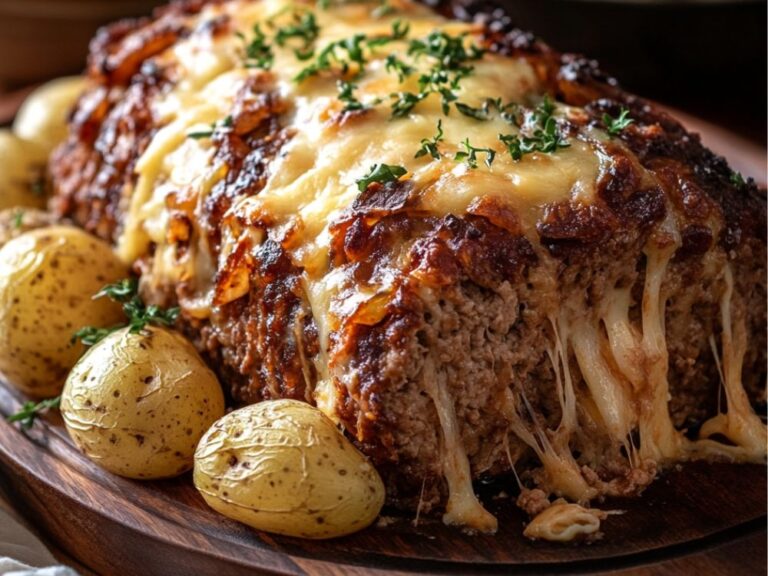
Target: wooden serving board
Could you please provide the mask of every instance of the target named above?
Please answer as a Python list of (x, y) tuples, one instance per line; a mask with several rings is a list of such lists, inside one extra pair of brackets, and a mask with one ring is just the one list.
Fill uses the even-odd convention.
[[(741, 575), (761, 573), (765, 566), (766, 468), (754, 465), (692, 464), (666, 472), (640, 499), (606, 502), (601, 508), (626, 511), (609, 517), (603, 524), (604, 538), (589, 545), (561, 545), (528, 541), (522, 537), (524, 517), (511, 498), (485, 499), (499, 519), (500, 529), (496, 536), (466, 535), (433, 519), (423, 519), (414, 527), (413, 518), (393, 516), (358, 534), (330, 541), (308, 541), (259, 533), (210, 511), (194, 489), (189, 474), (170, 481), (141, 482), (122, 479), (103, 471), (79, 453), (70, 441), (57, 412), (42, 419), (27, 433), (3, 420), (0, 424), (0, 481), (20, 511), (73, 558), (101, 575), (182, 575), (299, 574), (328, 575), (418, 571), (435, 574), (573, 573), (612, 569), (629, 574), (691, 574), (688, 562), (721, 555), (722, 571), (713, 559), (706, 560), (707, 574), (729, 574), (729, 565)], [(5, 416), (16, 410), (24, 398), (5, 384), (0, 384), (0, 414)]]

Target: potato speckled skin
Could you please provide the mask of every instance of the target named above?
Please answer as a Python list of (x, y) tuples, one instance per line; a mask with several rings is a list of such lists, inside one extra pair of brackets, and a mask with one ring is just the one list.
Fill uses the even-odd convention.
[(83, 353), (84, 348), (80, 343), (72, 344), (71, 337), (82, 326), (106, 327), (121, 322), (124, 318), (121, 307), (105, 298), (96, 300), (91, 298), (105, 285), (127, 276), (127, 270), (108, 244), (74, 227), (55, 226), (31, 231), (10, 240), (0, 250), (0, 370), (14, 386), (33, 397), (50, 397), (60, 393), (68, 372)]
[(138, 479), (152, 479), (176, 476), (192, 468), (195, 449), (200, 438), (213, 423), (224, 414), (225, 407), (222, 389), (216, 377), (185, 338), (172, 330), (148, 326), (143, 332), (133, 334), (126, 328), (113, 333), (92, 347), (74, 367), (68, 378), (63, 392), (60, 409), (70, 436), (83, 453), (105, 469), (121, 476)]
[(47, 151), (34, 143), (19, 138), (9, 130), (3, 128), (0, 132), (0, 209), (21, 207), (44, 208), (46, 201), (44, 193), (37, 185), (43, 181), (48, 156)]
[(338, 430), (333, 422), (318, 409), (296, 400), (275, 400), (248, 406), (232, 412), (214, 424), (202, 439), (195, 455), (194, 483), (210, 506), (224, 515), (260, 530), (298, 537), (319, 539), (337, 537), (360, 530), (374, 521), (384, 503), (385, 491), (381, 478), (363, 456)]
[(65, 139), (67, 134), (67, 119), (78, 98), (86, 86), (86, 79), (79, 76), (72, 76), (59, 78), (46, 83), (35, 90), (28, 96), (17, 113), (13, 125), (13, 131), (21, 138), (35, 143), (48, 152)]

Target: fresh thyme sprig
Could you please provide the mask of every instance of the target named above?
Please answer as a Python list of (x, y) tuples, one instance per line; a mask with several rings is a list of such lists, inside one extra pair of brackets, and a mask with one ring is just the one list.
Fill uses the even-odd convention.
[(281, 47), (287, 46), (291, 40), (296, 39), (301, 40), (301, 46), (293, 48), (294, 53), (299, 60), (306, 60), (310, 58), (314, 55), (313, 45), (319, 34), (320, 30), (317, 24), (315, 14), (309, 11), (299, 13), (294, 10), (292, 23), (279, 27), (276, 32), (274, 38), (275, 43)]
[(36, 419), (40, 414), (52, 409), (60, 408), (61, 395), (55, 397), (43, 400), (39, 402), (28, 401), (23, 404), (19, 411), (7, 417), (7, 422), (19, 422), (22, 429), (29, 430), (33, 425)]
[[(442, 110), (445, 115), (449, 114), (451, 104), (458, 99), (457, 92), (460, 86), (460, 81), (471, 74), (474, 68), (467, 63), (480, 59), (484, 52), (476, 46), (465, 47), (465, 35), (452, 36), (442, 31), (433, 31), (424, 39), (412, 39), (409, 43), (407, 54), (416, 61), (425, 58), (432, 61), (431, 67), (418, 77), (419, 93), (401, 91), (391, 94), (391, 118), (401, 118), (407, 116), (417, 104), (432, 94), (440, 95), (442, 102)], [(386, 62), (386, 70), (396, 73), (401, 84), (416, 69), (394, 55), (390, 55)]]
[(391, 106), (391, 118), (398, 118), (407, 117), (415, 106), (427, 96), (425, 93), (415, 94), (411, 92), (399, 92), (390, 94), (390, 96), (393, 100)]
[(364, 34), (356, 34), (350, 37), (330, 43), (319, 52), (314, 61), (299, 72), (294, 79), (295, 82), (300, 83), (311, 77), (333, 68), (336, 63), (344, 75), (348, 74), (351, 69), (356, 68), (356, 76), (364, 72), (370, 53), (379, 47), (395, 41), (404, 39), (409, 31), (409, 25), (397, 19), (392, 25), (391, 34), (371, 37)]
[(635, 120), (628, 116), (629, 110), (623, 107), (622, 107), (618, 117), (614, 118), (608, 114), (604, 114), (602, 119), (607, 131), (610, 136), (617, 136)]
[(401, 83), (414, 72), (414, 68), (403, 61), (395, 54), (389, 54), (385, 61), (385, 70), (389, 72), (394, 72), (397, 74), (399, 82)]
[(455, 160), (461, 162), (466, 162), (472, 170), (478, 168), (478, 160), (477, 155), (481, 153), (485, 154), (485, 158), (484, 163), (490, 168), (495, 160), (496, 152), (493, 148), (481, 148), (473, 146), (470, 143), (469, 138), (465, 138), (465, 140), (461, 142), (461, 145), (464, 149), (457, 152), (454, 157)]
[(486, 98), (481, 107), (473, 107), (461, 102), (456, 101), (455, 106), (459, 112), (466, 116), (482, 121), (489, 120), (493, 114), (494, 108), (501, 119), (513, 125), (519, 126), (519, 121), (516, 114), (518, 105), (514, 103), (503, 104), (502, 98)]
[(467, 50), (464, 40), (467, 34), (452, 36), (443, 31), (437, 30), (431, 33), (424, 39), (415, 39), (410, 42), (408, 54), (417, 58), (424, 56), (429, 57), (438, 63), (442, 69), (452, 71), (467, 69), (466, 63), (482, 58), (485, 51), (472, 44)]
[(274, 65), (274, 54), (272, 46), (267, 42), (267, 38), (260, 26), (257, 22), (252, 28), (253, 36), (250, 41), (246, 39), (245, 35), (240, 32), (235, 33), (244, 42), (244, 57), (243, 62), (246, 68), (258, 68), (268, 70)]
[(430, 139), (422, 139), (420, 149), (415, 153), (415, 158), (419, 158), (428, 154), (429, 156), (438, 161), (441, 157), (438, 147), (439, 142), (443, 141), (444, 137), (442, 126), (442, 119), (439, 119), (437, 125), (437, 132), (435, 136)]
[(732, 171), (730, 175), (729, 179), (732, 184), (738, 188), (742, 188), (746, 185), (746, 181), (741, 173), (737, 171)]
[(127, 323), (105, 328), (83, 327), (74, 334), (72, 338), (73, 343), (79, 340), (87, 346), (92, 346), (110, 334), (127, 326), (131, 333), (140, 333), (148, 324), (160, 326), (173, 326), (179, 315), (179, 307), (164, 309), (154, 305), (146, 306), (138, 294), (138, 281), (134, 278), (128, 278), (104, 287), (92, 298), (96, 299), (106, 297), (121, 304), (127, 319)]
[(408, 172), (404, 167), (396, 165), (389, 165), (382, 163), (372, 165), (367, 175), (355, 181), (359, 191), (364, 192), (371, 183), (384, 183), (397, 181), (402, 176)]
[(362, 110), (366, 108), (364, 104), (358, 100), (353, 91), (358, 87), (356, 85), (350, 82), (340, 80), (337, 81), (338, 95), (338, 99), (342, 101), (345, 105), (343, 109), (344, 112)]
[(462, 114), (469, 117), (473, 118), (477, 120), (484, 121), (489, 119), (489, 110), (486, 108), (477, 108), (473, 107), (461, 102), (456, 102), (455, 105), (456, 109)]
[[(529, 116), (529, 121), (524, 123), (520, 134), (499, 134), (498, 138), (506, 147), (513, 160), (518, 161), (525, 155), (533, 152), (552, 153), (559, 149), (569, 147), (570, 143), (563, 137), (554, 117), (555, 105), (549, 97), (545, 95), (544, 99)], [(526, 131), (531, 135), (526, 135)]]

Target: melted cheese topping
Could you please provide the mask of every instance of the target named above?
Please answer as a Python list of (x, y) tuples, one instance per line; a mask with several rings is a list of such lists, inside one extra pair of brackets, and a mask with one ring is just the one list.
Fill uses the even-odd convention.
[[(572, 196), (586, 202), (591, 199), (599, 172), (606, 161), (590, 144), (572, 138), (571, 146), (554, 154), (530, 154), (515, 163), (498, 139), (498, 134), (514, 134), (518, 130), (497, 116), (484, 123), (453, 110), (444, 117), (439, 96), (433, 95), (418, 104), (408, 118), (391, 119), (388, 94), (401, 91), (418, 92), (417, 77), (430, 64), (426, 58), (416, 61), (416, 72), (400, 83), (396, 75), (385, 69), (385, 57), (392, 52), (406, 59), (407, 40), (379, 47), (371, 56), (354, 95), (364, 103), (385, 100), (358, 117), (339, 123), (343, 103), (337, 99), (336, 76), (317, 76), (298, 84), (292, 79), (309, 63), (296, 58), (291, 50), (276, 48), (272, 70), (277, 91), (290, 105), (283, 124), (296, 128), (296, 133), (272, 165), (266, 185), (258, 196), (245, 199), (231, 210), (234, 214), (267, 213), (276, 224), (293, 224), (302, 232), (292, 256), (317, 281), (328, 271), (328, 227), (360, 194), (355, 183), (376, 163), (406, 166), (418, 196), (418, 206), (437, 215), (462, 214), (476, 197), (498, 196), (533, 222), (544, 204)], [(242, 68), (242, 41), (232, 33), (214, 38), (196, 33), (178, 43), (162, 57), (179, 67), (180, 83), (153, 103), (153, 113), (164, 125), (137, 164), (138, 181), (119, 243), (119, 254), (130, 262), (146, 253), (151, 241), (163, 251), (166, 223), (162, 204), (169, 191), (184, 186), (197, 192), (199, 204), (224, 172), (212, 163), (211, 141), (185, 138), (190, 131), (205, 128), (231, 113), (236, 95), (251, 74), (261, 73)], [(474, 32), (471, 25), (447, 21), (425, 8), (402, 1), (396, 16), (372, 18), (373, 4), (350, 5), (315, 11), (320, 32), (316, 45), (318, 51), (331, 42), (362, 33), (371, 36), (390, 34), (394, 20), (400, 18), (410, 25), (409, 39), (424, 37), (437, 28), (454, 35)], [(500, 98), (505, 102), (535, 102), (541, 90), (532, 67), (524, 60), (487, 55), (472, 64), (475, 71), (462, 80), (456, 93), (460, 102), (478, 107), (488, 98)], [(260, 2), (235, 2), (206, 7), (189, 27), (225, 14), (231, 18), (232, 28), (248, 35), (254, 24), (262, 25), (296, 6), (284, 0), (267, 0)], [(466, 137), (475, 147), (492, 147), (499, 152), (490, 169), (481, 163), (476, 171), (452, 159)], [(443, 123), (442, 161), (413, 157), (423, 139), (433, 138), (439, 118)], [(155, 274), (178, 276), (165, 262)], [(199, 274), (201, 289), (210, 287)]]
[(607, 517), (607, 513), (597, 509), (588, 509), (576, 504), (568, 503), (564, 501), (557, 501), (540, 513), (529, 523), (524, 532), (525, 537), (536, 540), (545, 540), (555, 542), (568, 542), (578, 538), (583, 538), (597, 535), (602, 521)]

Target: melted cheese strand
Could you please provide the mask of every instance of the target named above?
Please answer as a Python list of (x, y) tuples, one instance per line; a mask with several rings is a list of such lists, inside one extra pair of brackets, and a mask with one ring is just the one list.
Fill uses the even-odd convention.
[(556, 321), (551, 316), (549, 319), (552, 326), (555, 338), (554, 351), (554, 359), (548, 347), (547, 351), (553, 366), (556, 376), (556, 383), (561, 407), (562, 415), (558, 433), (569, 438), (571, 432), (577, 428), (577, 403), (568, 358), (568, 349), (569, 328), (562, 311)]
[(629, 319), (629, 313), (631, 302), (631, 288), (627, 287), (623, 289), (615, 289), (606, 296), (607, 309), (602, 319), (605, 326), (611, 353), (618, 368), (632, 385), (634, 390), (639, 391), (644, 385), (643, 361), (643, 352), (641, 348), (641, 336)]
[(603, 349), (599, 324), (590, 320), (583, 320), (574, 325), (571, 341), (578, 364), (608, 432), (615, 441), (624, 443), (634, 424), (634, 410), (622, 378), (614, 372), (603, 356)]
[[(667, 267), (676, 249), (677, 242), (669, 242), (663, 247), (649, 246), (646, 250), (646, 272), (642, 306), (642, 337), (643, 361), (646, 377), (640, 396), (649, 400), (640, 404), (639, 426), (640, 448), (640, 458), (658, 461), (674, 458), (680, 454), (681, 447), (685, 442), (684, 437), (674, 428), (669, 410), (668, 353), (666, 342), (665, 326), (666, 297), (662, 292), (662, 285)], [(666, 228), (672, 226), (676, 237), (676, 229), (668, 218)]]
[(718, 433), (723, 435), (743, 449), (741, 453), (734, 451), (734, 457), (751, 461), (760, 461), (765, 458), (766, 440), (766, 427), (754, 411), (742, 384), (741, 376), (747, 339), (744, 317), (739, 317), (734, 320), (731, 306), (733, 297), (733, 278), (730, 266), (726, 265), (724, 277), (726, 288), (721, 300), (722, 342), (722, 368), (721, 375), (726, 396), (727, 412), (716, 416), (708, 421), (702, 426), (700, 434), (703, 439)]
[[(528, 409), (535, 431), (535, 435), (525, 427), (514, 394), (511, 389), (505, 389), (502, 410), (513, 432), (535, 452), (541, 463), (546, 477), (544, 484), (548, 490), (560, 496), (564, 496), (575, 501), (586, 502), (597, 495), (596, 489), (588, 485), (579, 468), (567, 443), (560, 441), (553, 444), (549, 439), (545, 431), (538, 421), (522, 391), (521, 396)], [(566, 439), (567, 435), (560, 435), (555, 437)]]
[(436, 371), (431, 356), (426, 356), (422, 372), (422, 380), (424, 389), (432, 400), (436, 409), (442, 432), (441, 457), (443, 472), (449, 488), (449, 496), (443, 520), (444, 524), (466, 526), (485, 533), (494, 533), (498, 526), (496, 518), (483, 508), (473, 491), (470, 464), (463, 445), (452, 399), (446, 387), (444, 375)]

